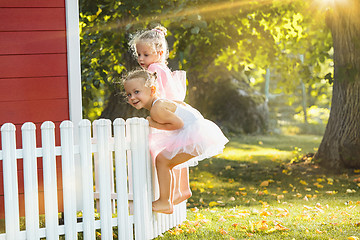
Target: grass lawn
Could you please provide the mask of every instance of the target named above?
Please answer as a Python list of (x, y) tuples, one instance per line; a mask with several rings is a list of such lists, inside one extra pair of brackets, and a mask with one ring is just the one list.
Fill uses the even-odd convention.
[(360, 184), (356, 179), (360, 180), (360, 170), (343, 170), (339, 173), (331, 173), (320, 168), (309, 158), (303, 156), (308, 153), (315, 153), (322, 136), (306, 135), (268, 135), (266, 136), (244, 136), (231, 138), (223, 154), (211, 159), (202, 161), (198, 166), (190, 169), (190, 182), (193, 194), (188, 203), (188, 220), (181, 225), (165, 233), (156, 239), (284, 239), (360, 239)]

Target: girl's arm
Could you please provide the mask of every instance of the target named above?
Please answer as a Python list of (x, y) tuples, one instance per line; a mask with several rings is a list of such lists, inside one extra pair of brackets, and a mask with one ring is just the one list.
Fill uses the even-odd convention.
[(165, 130), (176, 130), (182, 128), (184, 124), (181, 118), (180, 118), (176, 115), (169, 109), (167, 107), (160, 104), (157, 104), (157, 106), (152, 108), (150, 115), (147, 119), (149, 122), (149, 126), (155, 128)]

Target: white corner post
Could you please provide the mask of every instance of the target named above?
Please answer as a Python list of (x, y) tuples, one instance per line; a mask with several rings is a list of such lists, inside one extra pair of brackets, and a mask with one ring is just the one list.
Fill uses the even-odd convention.
[[(68, 79), (69, 99), (69, 110), (70, 119), (76, 127), (82, 118), (81, 77), (80, 45), (79, 28), (79, 6), (77, 0), (66, 0), (66, 24), (67, 46)], [(78, 141), (75, 139), (75, 143)], [(78, 134), (73, 134), (76, 136)]]
[[(79, 123), (82, 118), (82, 102), (81, 79), (81, 69), (79, 25), (79, 9), (78, 0), (65, 0), (66, 20), (67, 51), (68, 84), (69, 104), (69, 120), (71, 120), (76, 127), (74, 127), (74, 143), (78, 144), (78, 135), (79, 128), (77, 127)], [(76, 188), (77, 210), (83, 210), (82, 201), (82, 179), (81, 172), (82, 174), (80, 157), (75, 155), (76, 183)]]

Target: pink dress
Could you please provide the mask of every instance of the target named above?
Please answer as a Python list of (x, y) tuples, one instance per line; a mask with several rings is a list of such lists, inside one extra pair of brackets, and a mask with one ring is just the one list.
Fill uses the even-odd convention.
[(173, 71), (172, 73), (165, 63), (153, 63), (147, 68), (151, 72), (156, 72), (158, 77), (158, 89), (159, 97), (171, 100), (184, 101), (186, 94), (186, 71)]
[[(222, 152), (228, 140), (217, 125), (211, 121), (204, 118), (199, 111), (187, 104), (175, 103), (177, 107), (174, 113), (183, 120), (184, 126), (180, 129), (168, 131), (166, 130), (157, 131), (151, 135), (150, 142), (150, 149), (151, 153), (154, 158), (161, 152), (166, 158), (171, 159), (176, 155), (180, 153), (187, 153), (196, 156), (182, 164), (175, 167), (180, 168), (192, 166), (196, 166), (199, 161), (216, 155)], [(157, 98), (153, 104), (158, 100)]]

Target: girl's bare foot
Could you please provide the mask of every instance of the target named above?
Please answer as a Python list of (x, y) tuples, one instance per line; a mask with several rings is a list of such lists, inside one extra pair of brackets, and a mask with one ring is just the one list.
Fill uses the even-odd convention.
[(163, 201), (159, 199), (152, 203), (152, 209), (155, 213), (156, 212), (162, 213), (169, 214), (173, 213), (173, 206), (169, 200), (165, 200)]
[(174, 195), (174, 197), (173, 204), (175, 205), (179, 204), (184, 201), (190, 198), (192, 195), (191, 191), (190, 190), (182, 193), (180, 193), (180, 192)]

